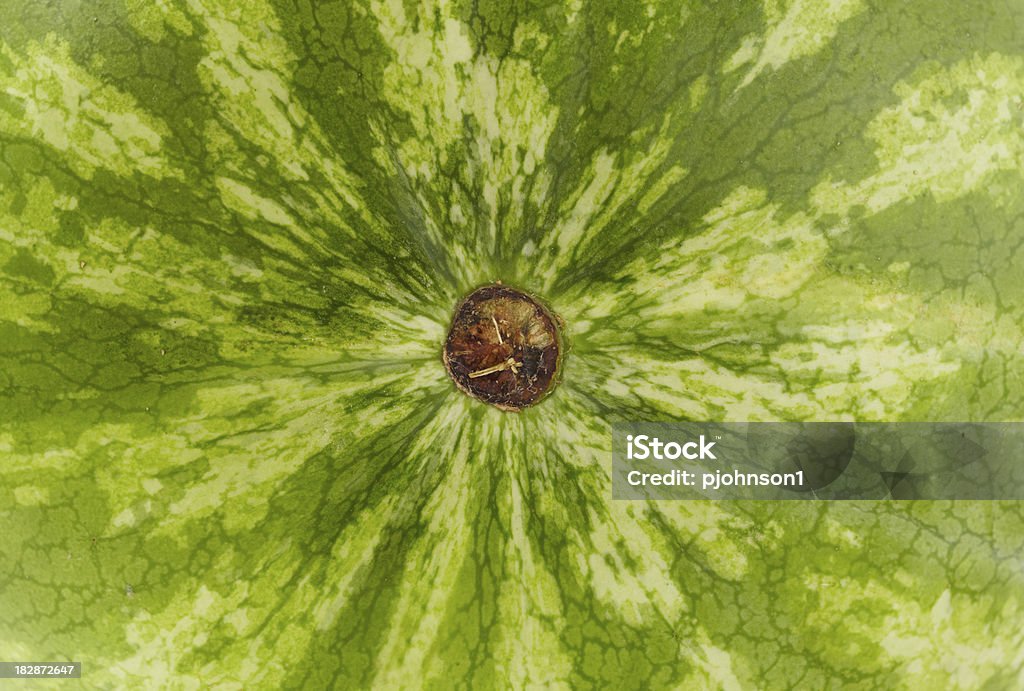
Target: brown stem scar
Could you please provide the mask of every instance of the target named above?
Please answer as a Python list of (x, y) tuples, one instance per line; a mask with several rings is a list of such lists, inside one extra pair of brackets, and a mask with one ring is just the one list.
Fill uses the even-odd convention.
[(541, 400), (554, 387), (561, 360), (561, 345), (558, 330), (564, 323), (536, 299), (526, 293), (498, 283), (476, 289), (460, 303), (456, 310), (443, 350), (443, 362), (456, 387), (468, 395), (505, 411), (518, 411)]

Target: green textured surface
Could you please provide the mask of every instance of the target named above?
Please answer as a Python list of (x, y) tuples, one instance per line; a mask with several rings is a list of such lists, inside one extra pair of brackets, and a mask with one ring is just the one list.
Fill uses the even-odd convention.
[[(1017, 1), (632, 3), (410, 2), (3, 1), (0, 24), (0, 659), (82, 659), (85, 686), (208, 688), (352, 687), (851, 688), (1010, 688), (1024, 685), (1024, 513), (1019, 503), (612, 503), (608, 424), (619, 419), (1019, 420), (1024, 414), (1024, 98), (1024, 5)], [(438, 354), (452, 307), (469, 289), (497, 278), (543, 296), (568, 322), (564, 382), (542, 405), (513, 416), (470, 401), (448, 382)]]

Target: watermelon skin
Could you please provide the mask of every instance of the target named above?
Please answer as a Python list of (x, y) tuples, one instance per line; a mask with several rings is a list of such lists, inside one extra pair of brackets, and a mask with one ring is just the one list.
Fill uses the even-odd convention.
[[(6, 660), (82, 659), (87, 686), (198, 688), (789, 688), (1009, 688), (1024, 685), (1023, 513), (1019, 502), (709, 503), (611, 501), (609, 427), (615, 420), (1019, 420), (1022, 415), (1024, 64), (1024, 6), (1017, 2), (645, 3), (494, 3), (35, 2), (7, 0), (0, 9), (0, 648)], [(561, 385), (537, 407), (510, 415), (468, 400), (447, 380), (439, 355), (452, 308), (465, 293), (496, 278), (542, 296), (566, 321), (567, 352)]]

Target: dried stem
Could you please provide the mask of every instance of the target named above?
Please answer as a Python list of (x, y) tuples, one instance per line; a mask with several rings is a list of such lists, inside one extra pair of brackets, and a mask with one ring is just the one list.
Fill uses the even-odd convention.
[(511, 369), (514, 374), (518, 373), (518, 368), (522, 366), (522, 363), (515, 360), (511, 356), (505, 360), (491, 367), (469, 373), (469, 378), (475, 378)]

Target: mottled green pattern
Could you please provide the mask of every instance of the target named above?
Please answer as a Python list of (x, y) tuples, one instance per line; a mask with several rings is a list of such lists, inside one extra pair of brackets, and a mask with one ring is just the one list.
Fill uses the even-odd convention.
[[(1018, 503), (788, 504), (611, 502), (607, 425), (617, 419), (1017, 420), (1024, 416), (1024, 6), (1019, 2), (765, 0), (761, 2), (298, 1), (4, 0), (0, 19), (0, 659), (83, 659), (87, 686), (425, 688), (1009, 688), (1024, 685), (1024, 511)], [(484, 407), (456, 392), (444, 374), (439, 351), (453, 304), (474, 286), (497, 279), (539, 293), (568, 321), (564, 383), (538, 407), (513, 416)]]

